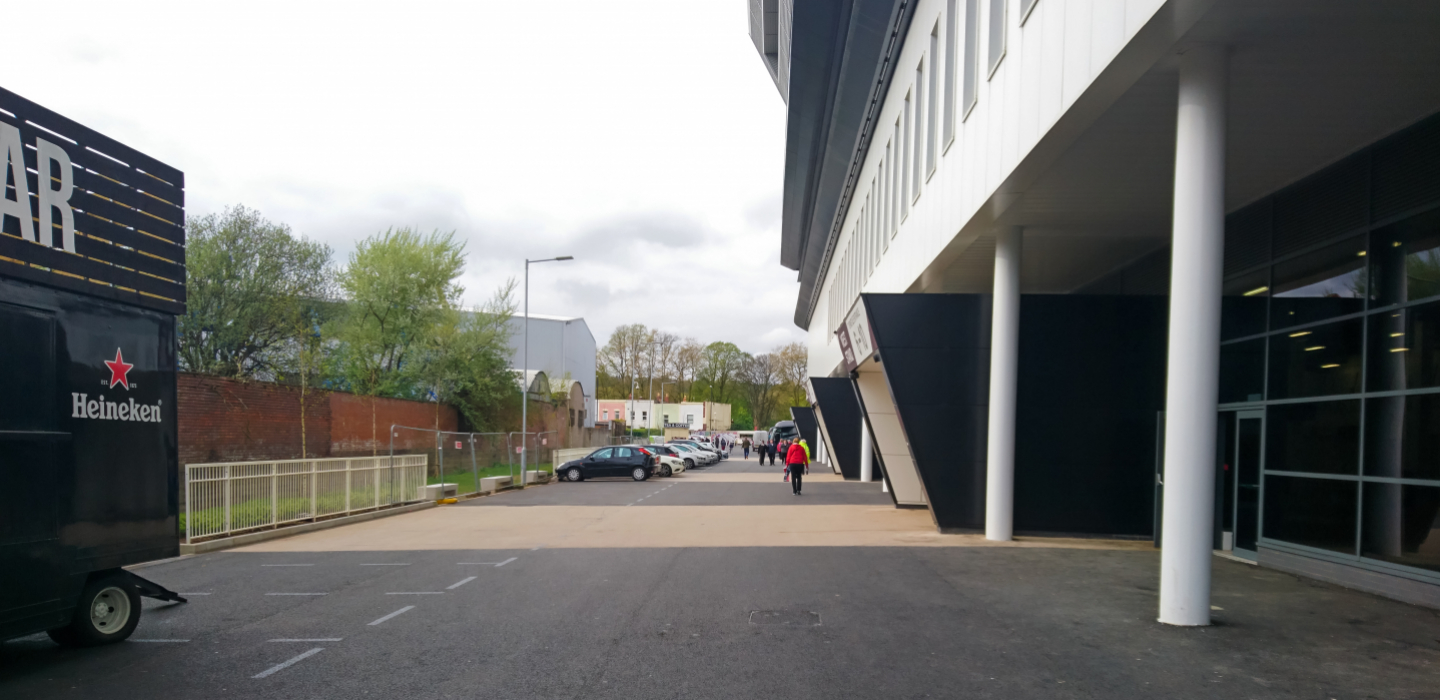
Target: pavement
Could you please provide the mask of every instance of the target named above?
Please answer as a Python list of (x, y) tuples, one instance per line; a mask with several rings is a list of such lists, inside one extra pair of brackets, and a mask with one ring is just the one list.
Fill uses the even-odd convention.
[(937, 535), (925, 511), (895, 510), (879, 487), (814, 473), (796, 498), (775, 468), (734, 460), (667, 479), (561, 483), (150, 566), (137, 572), (191, 597), (188, 605), (147, 602), (132, 642), (83, 650), (63, 650), (41, 635), (0, 644), (0, 698), (405, 698), (1440, 698), (1440, 613), (1229, 560), (1214, 561), (1214, 627), (1181, 629), (1155, 623), (1158, 554), (1144, 542), (1024, 538), (1008, 547), (965, 535)]

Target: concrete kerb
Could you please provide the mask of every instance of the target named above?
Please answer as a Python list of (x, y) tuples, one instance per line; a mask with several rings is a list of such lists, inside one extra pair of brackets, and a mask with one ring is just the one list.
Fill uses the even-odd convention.
[(284, 527), (190, 544), (180, 543), (180, 552), (182, 556), (212, 552), (325, 529), (436, 507), (437, 503), (427, 501), (327, 520)]

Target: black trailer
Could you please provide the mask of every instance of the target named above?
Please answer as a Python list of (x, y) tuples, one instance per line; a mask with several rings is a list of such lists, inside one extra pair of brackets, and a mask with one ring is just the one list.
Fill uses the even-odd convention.
[(179, 555), (176, 401), (176, 316), (185, 312), (183, 173), (0, 88), (0, 161), (6, 188), (0, 200), (0, 442), (0, 640), (46, 631), (59, 643), (82, 646), (126, 639), (140, 620), (140, 596), (183, 602), (177, 595), (121, 567)]

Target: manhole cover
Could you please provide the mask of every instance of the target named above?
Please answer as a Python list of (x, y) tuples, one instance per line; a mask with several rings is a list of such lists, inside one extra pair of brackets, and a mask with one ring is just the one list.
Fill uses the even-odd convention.
[(814, 612), (778, 611), (751, 611), (749, 618), (750, 624), (761, 625), (806, 626), (818, 626), (822, 625), (820, 613)]

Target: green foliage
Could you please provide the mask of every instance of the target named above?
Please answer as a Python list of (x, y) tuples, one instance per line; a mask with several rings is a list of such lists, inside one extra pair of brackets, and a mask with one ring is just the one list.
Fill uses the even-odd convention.
[(248, 379), (273, 378), (288, 365), (292, 342), (311, 333), (332, 314), (333, 273), (330, 264), (331, 248), (293, 235), (288, 226), (267, 221), (256, 211), (238, 205), (221, 213), (192, 218), (187, 227), (187, 313), (178, 319), (179, 365), (185, 371)]
[(517, 394), (513, 374), (509, 365), (510, 319), (515, 310), (514, 292), (517, 284), (512, 277), (483, 305), (461, 315), (454, 326), (439, 326), (427, 343), (422, 372), (424, 381), (441, 401), (456, 406), (473, 429), (483, 431), (498, 427), (502, 423), (501, 412), (507, 401)]
[(346, 298), (345, 312), (336, 327), (335, 336), (339, 342), (339, 373), (348, 387), (356, 394), (422, 399), (431, 382), (427, 382), (427, 358), (446, 337), (455, 334), (461, 318), (457, 308), (463, 289), (455, 281), (464, 268), (464, 245), (455, 241), (453, 233), (423, 236), (407, 228), (389, 230), (361, 241), (338, 279)]

